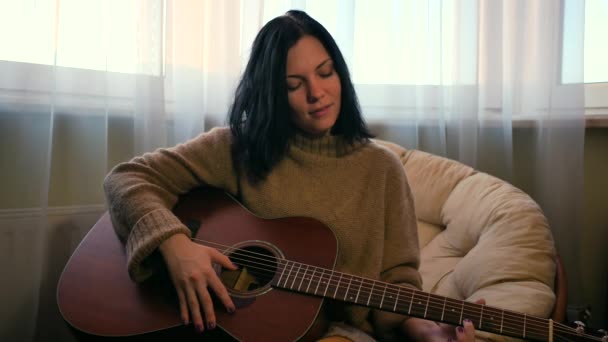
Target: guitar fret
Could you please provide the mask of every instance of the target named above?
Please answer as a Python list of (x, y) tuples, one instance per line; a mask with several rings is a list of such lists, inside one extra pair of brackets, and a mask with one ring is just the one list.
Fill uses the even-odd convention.
[[(369, 302), (368, 306), (384, 310), (383, 305), (385, 299), (385, 295), (388, 284), (380, 281), (374, 281), (372, 288)], [(384, 288), (381, 287), (384, 285)]]
[(479, 329), (482, 329), (483, 316), (483, 312), (484, 306), (482, 303), (481, 308), (481, 313), (479, 323)]
[(422, 318), (426, 318), (428, 310), (428, 308), (430, 297), (430, 293), (427, 293), (427, 300), (425, 308), (424, 317)]
[(360, 279), (359, 281), (360, 283), (359, 288), (357, 292), (357, 295), (355, 299), (355, 303), (358, 303), (358, 299), (360, 294), (361, 286), (362, 288), (363, 283)]
[(393, 307), (393, 312), (396, 312), (397, 310), (397, 305), (399, 302), (399, 292), (401, 291), (401, 287), (397, 286), (397, 295), (395, 297), (395, 305)]
[(408, 314), (412, 315), (416, 317), (426, 318), (427, 315), (428, 303), (430, 299), (429, 294), (421, 291), (414, 291), (410, 303), (410, 307), (408, 310)]
[(293, 287), (297, 279), (298, 274), (302, 266), (301, 264), (300, 264), (297, 271), (295, 272), (294, 277), (292, 283), (290, 287), (290, 289), (293, 289)]
[[(450, 305), (447, 297), (429, 294), (430, 299), (429, 300), (427, 318), (434, 321), (450, 323), (450, 310), (449, 312)], [(453, 320), (455, 323), (456, 319)]]
[(287, 276), (283, 285), (283, 287), (287, 288), (287, 283), (289, 279), (294, 266), (293, 265), (295, 263), (291, 262), (289, 263), (292, 265)]
[(306, 267), (303, 277), (302, 275), (302, 278), (298, 287), (298, 291), (300, 291), (301, 287), (303, 282), (306, 277), (307, 272), (309, 267), (307, 264)]
[(340, 286), (342, 277), (342, 273), (341, 272), (340, 277), (337, 283), (335, 291), (333, 297), (335, 300), (337, 293), (337, 292)]
[(353, 277), (351, 275), (349, 281), (347, 288), (345, 292), (344, 299), (345, 301), (347, 298), (350, 287)]
[(462, 318), (464, 310), (464, 306), (465, 302), (463, 301), (462, 300), (462, 304), (460, 317), (458, 323), (461, 324), (462, 322)]
[(332, 273), (329, 277), (327, 281), (327, 285), (323, 295), (323, 297), (326, 297), (327, 292), (329, 288), (334, 271), (333, 270), (331, 271)]
[(366, 304), (368, 307), (370, 302), (370, 301), (372, 297), (375, 284), (375, 281), (373, 281), (372, 284), (372, 288), (371, 288), (367, 303)]
[(319, 282), (318, 280), (317, 285), (315, 289), (314, 294), (317, 294), (319, 286), (321, 283), (321, 278), (322, 278), (324, 273), (324, 269), (321, 269), (321, 275), (319, 277)]
[(459, 300), (457, 300), (445, 297), (444, 299), (445, 303), (445, 308), (442, 321), (448, 323), (452, 324), (457, 325), (461, 322), (459, 305), (462, 305)]
[(280, 283), (281, 285), (281, 280), (282, 280), (286, 270), (287, 270), (287, 266), (288, 268), (290, 263), (289, 261), (286, 261), (284, 266), (283, 267), (283, 272), (282, 270), (281, 275), (277, 283), (280, 287), (281, 286)]
[(309, 290), (312, 283), (314, 279), (314, 276), (316, 272), (316, 268), (313, 267), (311, 277), (309, 281), (308, 280), (308, 285), (305, 292), (308, 293), (310, 293)]
[(408, 311), (408, 314), (412, 313), (411, 312), (412, 305), (413, 303), (415, 291), (414, 294), (413, 292), (410, 300), (410, 303)]
[(503, 331), (504, 315), (504, 309), (501, 313), (501, 318), (500, 331), (501, 335)]
[(528, 315), (524, 314), (523, 332), (523, 337), (525, 340), (526, 336), (526, 324), (527, 316)]
[(380, 308), (381, 310), (382, 308), (385, 297), (386, 292), (388, 285), (389, 284), (385, 284), (385, 287), (383, 292), (381, 301), (379, 306)]

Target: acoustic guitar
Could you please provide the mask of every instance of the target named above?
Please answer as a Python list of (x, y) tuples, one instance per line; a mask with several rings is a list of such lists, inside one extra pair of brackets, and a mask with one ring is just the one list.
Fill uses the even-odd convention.
[(66, 265), (58, 284), (57, 299), (60, 312), (78, 336), (106, 340), (110, 338), (150, 340), (168, 338), (205, 340), (232, 339), (247, 341), (294, 341), (306, 336), (319, 312), (324, 298), (456, 325), (467, 318), (472, 320), (477, 330), (537, 341), (608, 341), (608, 336), (599, 337), (551, 320), (489, 306), (449, 298), (333, 270), (338, 250), (336, 238), (331, 230), (316, 220), (299, 217), (266, 220), (255, 216), (231, 197), (220, 190), (206, 188), (194, 190), (181, 197), (173, 212), (194, 231), (194, 241), (216, 248), (226, 254), (240, 268), (236, 271), (216, 269), (237, 307), (236, 313), (228, 315), (220, 304), (216, 305), (217, 329), (197, 335), (191, 327), (184, 328), (181, 322), (175, 291), (166, 275), (160, 274), (140, 284), (134, 283), (127, 274), (124, 246), (115, 234), (108, 213), (104, 214), (79, 245)]

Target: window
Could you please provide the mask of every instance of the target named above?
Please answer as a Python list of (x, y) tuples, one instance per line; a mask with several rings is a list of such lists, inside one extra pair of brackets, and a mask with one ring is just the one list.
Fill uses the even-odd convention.
[(156, 20), (155, 16), (163, 15), (163, 10), (154, 6), (163, 6), (163, 1), (150, 2), (153, 6), (143, 5), (138, 1), (106, 0), (83, 1), (79, 0), (46, 0), (26, 1), (0, 0), (0, 60), (27, 63), (47, 65), (56, 65), (60, 67), (152, 75), (161, 74), (163, 41), (154, 42), (158, 46), (138, 46), (137, 31), (158, 32), (159, 38), (163, 20)]
[(584, 77), (585, 83), (585, 99), (588, 115), (608, 115), (608, 62), (608, 46), (606, 43), (606, 32), (608, 32), (608, 1), (602, 0), (586, 0), (585, 17), (584, 63), (585, 65)]
[(604, 83), (608, 82), (608, 46), (606, 43), (606, 34), (608, 31), (608, 1), (602, 0), (586, 0), (585, 6), (585, 29), (584, 52), (584, 60), (585, 68), (584, 79), (585, 83)]
[[(353, 79), (357, 85), (366, 87), (380, 84), (397, 86), (450, 84), (453, 64), (440, 62), (457, 60), (461, 76), (458, 82), (475, 83), (477, 75), (476, 52), (479, 41), (474, 38), (461, 40), (456, 44), (445, 38), (455, 34), (450, 30), (456, 26), (462, 35), (477, 37), (478, 8), (453, 14), (458, 9), (453, 1), (439, 0), (417, 1), (372, 0), (351, 2), (339, 0), (267, 0), (260, 4), (262, 11), (253, 15), (263, 15), (262, 23), (292, 7), (302, 7), (324, 24), (336, 39), (350, 65)], [(101, 0), (32, 0), (26, 1), (0, 0), (0, 68), (36, 68), (41, 65), (56, 65), (62, 68), (72, 68), (85, 77), (104, 77), (81, 72), (85, 70), (107, 71), (128, 74), (141, 74), (154, 77), (163, 75), (165, 48), (164, 32), (166, 9), (164, 0), (147, 1)], [(584, 15), (585, 21), (584, 45), (578, 36), (571, 38), (566, 27), (564, 34), (563, 62), (580, 56), (579, 49), (584, 48), (584, 81), (586, 85), (587, 107), (608, 112), (608, 49), (608, 45), (604, 43), (608, 25), (608, 0), (586, 0), (584, 13), (574, 13), (579, 1), (566, 1), (565, 21), (571, 15)], [(561, 77), (563, 83), (573, 82), (574, 78), (564, 66)], [(137, 39), (140, 32), (154, 32), (159, 39)], [(234, 6), (251, 6), (243, 1)], [(453, 55), (455, 45), (458, 49), (458, 56)], [(577, 48), (568, 50), (570, 45)]]
[[(599, 115), (605, 117), (608, 113), (608, 63), (608, 47), (605, 43), (605, 34), (608, 30), (608, 1), (602, 0), (585, 0), (584, 13), (578, 13), (577, 6), (572, 6), (572, 3), (566, 2), (566, 10), (564, 16), (563, 49), (562, 80), (564, 84), (580, 82), (581, 73), (585, 84), (585, 98), (586, 114), (590, 116)], [(570, 21), (576, 22), (576, 17), (584, 15), (585, 23), (584, 39), (580, 40), (580, 36), (574, 33), (569, 29)], [(571, 62), (581, 58), (584, 62), (584, 70), (571, 70), (566, 66)]]

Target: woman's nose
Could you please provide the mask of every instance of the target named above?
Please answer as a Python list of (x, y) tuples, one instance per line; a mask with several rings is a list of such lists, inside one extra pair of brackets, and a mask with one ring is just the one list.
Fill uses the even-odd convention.
[(308, 82), (307, 97), (307, 101), (310, 103), (314, 103), (318, 101), (319, 99), (323, 97), (324, 93), (324, 92), (319, 81), (315, 80)]

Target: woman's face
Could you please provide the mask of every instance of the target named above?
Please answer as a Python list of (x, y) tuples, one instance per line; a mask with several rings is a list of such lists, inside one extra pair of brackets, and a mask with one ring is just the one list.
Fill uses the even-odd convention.
[(340, 79), (334, 68), (332, 60), (320, 41), (311, 36), (303, 36), (295, 45), (288, 50), (286, 76), (288, 99), (291, 110), (291, 120), (297, 127), (305, 133), (316, 136), (325, 135), (335, 123), (340, 113), (341, 97), (341, 86)]

